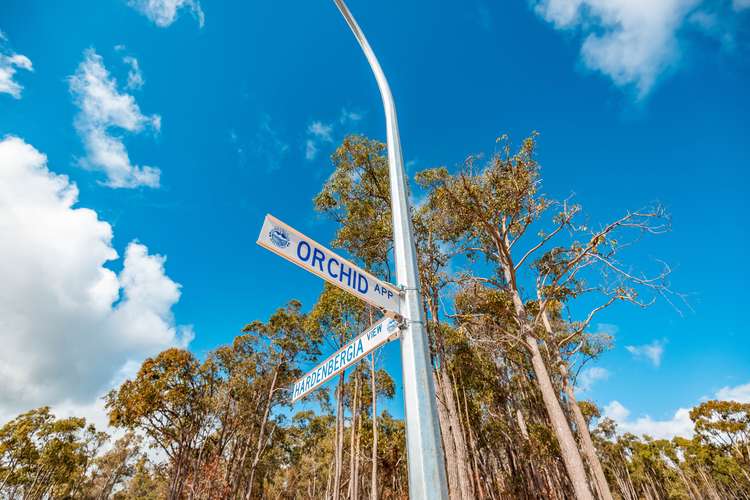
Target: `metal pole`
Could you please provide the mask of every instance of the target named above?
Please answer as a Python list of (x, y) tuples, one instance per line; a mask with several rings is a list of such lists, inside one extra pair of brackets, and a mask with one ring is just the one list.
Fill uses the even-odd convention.
[(420, 293), (416, 251), (407, 196), (407, 183), (405, 175), (395, 105), (387, 80), (379, 63), (365, 36), (343, 0), (334, 0), (365, 54), (377, 81), (385, 110), (394, 240), (394, 251), (397, 280), (403, 291), (399, 311), (406, 321), (406, 327), (402, 334), (401, 345), (409, 475), (409, 490), (411, 499), (439, 500), (448, 498), (444, 464), (426, 328)]

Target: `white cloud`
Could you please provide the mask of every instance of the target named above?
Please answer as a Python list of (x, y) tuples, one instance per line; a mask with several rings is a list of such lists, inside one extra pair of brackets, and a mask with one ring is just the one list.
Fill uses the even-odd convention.
[(715, 13), (702, 10), (695, 10), (688, 18), (689, 22), (696, 26), (706, 33), (710, 33), (714, 31), (719, 27), (720, 21), (719, 16)]
[(63, 408), (84, 408), (94, 414), (101, 411), (100, 396), (134, 369), (143, 359), (171, 346), (186, 346), (193, 336), (191, 328), (176, 325), (171, 309), (180, 299), (180, 286), (164, 274), (165, 257), (150, 254), (144, 244), (134, 241), (127, 246), (121, 272), (115, 273), (106, 264), (119, 258), (112, 244), (112, 226), (98, 219), (96, 211), (77, 207), (78, 189), (65, 177), (48, 171), (45, 156), (19, 138), (9, 137), (0, 141), (0, 248), (0, 346), (0, 421), (11, 418), (20, 412), (43, 405)]
[(289, 151), (289, 145), (281, 138), (281, 134), (271, 125), (271, 116), (264, 113), (261, 117), (260, 127), (255, 137), (253, 144), (254, 153), (264, 162), (267, 169), (271, 171), (278, 169)]
[(596, 382), (608, 379), (610, 374), (609, 371), (601, 367), (592, 367), (584, 370), (580, 373), (576, 380), (578, 392), (583, 393), (588, 392)]
[(341, 113), (339, 119), (340, 124), (345, 125), (355, 123), (360, 121), (364, 118), (363, 113), (355, 111), (349, 110), (346, 108), (342, 108)]
[(694, 428), (693, 424), (689, 416), (690, 409), (684, 408), (679, 408), (674, 414), (671, 419), (665, 420), (654, 420), (648, 415), (640, 417), (636, 419), (630, 419), (630, 411), (618, 401), (613, 401), (604, 408), (603, 417), (611, 418), (617, 423), (619, 432), (624, 433), (631, 433), (637, 435), (647, 435), (657, 439), (671, 439), (676, 436), (692, 437)]
[[(86, 419), (86, 424), (94, 424), (97, 430), (102, 431), (107, 431), (110, 435), (114, 435), (112, 431), (118, 432), (115, 428), (109, 428), (109, 418), (105, 407), (104, 394), (90, 402), (81, 404), (66, 400), (53, 406), (51, 409), (53, 414), (58, 418), (82, 417)], [(0, 412), (0, 423), (13, 417), (13, 416), (3, 419)]]
[(305, 145), (305, 158), (308, 160), (313, 160), (317, 156), (318, 150), (317, 146), (315, 141), (311, 139), (307, 139)]
[(123, 57), (123, 62), (131, 67), (129, 68), (126, 87), (129, 89), (137, 90), (142, 88), (145, 83), (140, 67), (138, 60), (134, 57), (130, 56)]
[(246, 149), (238, 134), (234, 129), (230, 129), (229, 134), (229, 142), (232, 146), (237, 156), (239, 165), (245, 167), (247, 158)]
[(597, 330), (596, 334), (609, 336), (613, 338), (615, 337), (619, 331), (619, 327), (617, 325), (608, 323), (598, 323), (596, 329)]
[(75, 126), (84, 143), (87, 155), (81, 162), (87, 168), (104, 171), (107, 176), (107, 185), (116, 188), (132, 188), (141, 186), (158, 187), (160, 182), (160, 170), (154, 167), (133, 165), (121, 138), (110, 134), (110, 128), (119, 128), (132, 133), (138, 133), (149, 127), (158, 132), (161, 126), (161, 118), (157, 115), (143, 115), (133, 96), (118, 91), (117, 82), (104, 66), (102, 58), (92, 48), (84, 52), (84, 59), (73, 76), (69, 78), (71, 92), (80, 111), (75, 120)]
[(716, 40), (724, 52), (728, 55), (736, 57), (742, 53), (744, 45), (742, 33), (745, 22), (745, 15), (742, 11), (750, 6), (750, 0), (730, 2), (726, 1), (713, 1), (703, 0), (699, 7), (693, 10), (689, 15), (687, 19), (686, 27), (699, 32), (703, 35)]
[(750, 403), (750, 383), (733, 387), (726, 386), (720, 389), (716, 394), (716, 398), (722, 400), (727, 400), (736, 401), (742, 403)]
[[(655, 420), (648, 415), (641, 416), (636, 419), (630, 419), (631, 412), (623, 405), (617, 399), (604, 407), (602, 416), (613, 420), (617, 423), (619, 433), (627, 432), (638, 435), (648, 435), (657, 439), (671, 439), (676, 436), (691, 438), (694, 432), (694, 426), (689, 417), (690, 408), (678, 408), (670, 419), (664, 420)], [(723, 387), (714, 394), (714, 399), (721, 400), (730, 400), (742, 403), (750, 403), (750, 381), (749, 383), (732, 387)], [(712, 398), (702, 398), (702, 402)]]
[(316, 159), (321, 143), (333, 143), (333, 124), (325, 124), (320, 121), (314, 121), (307, 127), (307, 135), (308, 137), (305, 142), (305, 158), (309, 161)]
[(645, 359), (652, 363), (654, 367), (659, 367), (663, 356), (665, 341), (655, 340), (648, 344), (635, 346), (630, 344), (624, 347), (637, 359)]
[(347, 127), (351, 128), (357, 125), (364, 117), (364, 113), (343, 107), (339, 114), (338, 120), (334, 120), (329, 123), (317, 120), (310, 123), (307, 128), (306, 133), (306, 138), (304, 144), (305, 158), (309, 161), (314, 160), (322, 148), (324, 144), (331, 144), (335, 142), (336, 138), (342, 134)]
[[(23, 55), (14, 53), (6, 53), (3, 49), (2, 44), (0, 44), (0, 93), (6, 93), (17, 99), (20, 99), (23, 88), (14, 78), (18, 69), (29, 71), (33, 71), (33, 66), (31, 60), (27, 57)], [(5, 41), (7, 37), (0, 31), (0, 42)]]
[(351, 110), (344, 107), (341, 109), (338, 120), (327, 123), (317, 120), (310, 123), (307, 128), (306, 133), (306, 137), (304, 145), (305, 157), (308, 161), (314, 160), (317, 156), (324, 144), (332, 144), (343, 131), (344, 128), (354, 126), (364, 118), (364, 113)]
[(661, 75), (675, 65), (680, 55), (680, 50), (677, 33), (689, 13), (702, 0), (537, 0), (535, 6), (536, 12), (559, 29), (578, 28), (585, 37), (581, 47), (581, 56), (586, 66), (611, 78), (616, 85), (623, 87), (635, 87), (639, 99), (647, 95)]
[(128, 0), (129, 5), (148, 17), (153, 22), (160, 27), (165, 27), (169, 26), (176, 20), (179, 10), (183, 8), (188, 8), (197, 19), (200, 27), (203, 27), (205, 22), (205, 16), (199, 1), (195, 0)]
[(333, 129), (332, 125), (327, 125), (319, 121), (315, 121), (308, 126), (308, 134), (319, 140), (327, 142), (333, 142), (332, 135)]
[(556, 28), (561, 28), (568, 27), (577, 20), (579, 11), (584, 0), (541, 0), (535, 4), (535, 11), (548, 21), (553, 23)]

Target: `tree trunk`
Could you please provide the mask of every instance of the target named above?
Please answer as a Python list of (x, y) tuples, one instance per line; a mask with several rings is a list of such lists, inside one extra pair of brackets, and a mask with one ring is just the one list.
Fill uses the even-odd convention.
[(472, 430), (470, 420), (468, 404), (465, 388), (462, 384), (463, 405), (468, 436), (468, 441), (467, 445), (470, 451), (470, 454), (472, 458), (471, 467), (472, 474), (476, 488), (477, 497), (481, 499), (485, 498), (484, 488), (483, 487), (479, 470), (479, 453), (477, 449), (473, 431)]
[(519, 291), (514, 270), (515, 266), (511, 254), (506, 230), (503, 235), (495, 233), (495, 242), (502, 264), (502, 271), (507, 282), (511, 293), (517, 322), (521, 335), (524, 340), (531, 355), (532, 366), (542, 395), (545, 408), (559, 444), (562, 457), (577, 499), (582, 500), (593, 500), (593, 496), (589, 488), (584, 464), (571, 430), (570, 426), (560, 404), (557, 392), (552, 383), (537, 341), (528, 322), (527, 313)]
[(344, 407), (343, 403), (344, 381), (345, 373), (343, 370), (339, 376), (339, 382), (336, 393), (337, 401), (337, 415), (336, 432), (335, 461), (334, 482), (332, 496), (333, 500), (340, 500), (340, 495), (343, 455), (343, 429)]
[[(614, 500), (599, 458), (592, 440), (587, 423), (577, 403), (573, 388), (569, 382), (569, 375), (567, 366), (559, 355), (559, 351), (555, 350), (555, 354), (562, 379), (563, 387), (571, 412), (573, 415), (582, 450), (593, 474), (597, 491), (599, 496), (602, 500)], [(548, 334), (553, 335), (553, 331), (546, 310), (542, 315), (543, 324)]]
[(448, 413), (445, 402), (444, 389), (443, 381), (439, 375), (438, 370), (434, 369), (433, 375), (436, 391), (438, 414), (445, 460), (446, 469), (448, 484), (448, 491), (450, 500), (457, 500), (461, 498), (461, 492), (459, 486), (457, 467), (455, 452), (455, 444), (450, 432), (450, 425)]
[(356, 481), (355, 474), (355, 454), (356, 432), (356, 425), (358, 414), (358, 409), (359, 383), (360, 379), (358, 374), (354, 374), (355, 381), (352, 400), (352, 415), (350, 427), (350, 455), (349, 474), (350, 478), (348, 488), (348, 495), (350, 499), (354, 499), (354, 482)]
[(603, 469), (594, 445), (585, 419), (577, 403), (572, 386), (566, 382), (567, 368), (563, 368), (561, 364), (561, 374), (564, 380), (564, 389), (569, 402), (569, 406), (573, 415), (580, 440), (582, 450), (588, 462), (594, 477), (596, 486), (601, 500), (614, 500)]
[(241, 442), (242, 455), (237, 466), (233, 466), (235, 470), (233, 479), (232, 484), (232, 490), (235, 496), (240, 496), (238, 495), (242, 488), (241, 482), (244, 470), (244, 466), (246, 462), (250, 447), (248, 440), (243, 438)]
[(360, 461), (361, 439), (361, 431), (362, 425), (361, 408), (362, 404), (361, 399), (362, 395), (360, 391), (359, 405), (358, 412), (360, 416), (358, 420), (357, 431), (357, 439), (355, 453), (354, 484), (353, 495), (352, 495), (355, 500), (359, 498), (360, 472)]
[(594, 500), (588, 485), (585, 468), (567, 419), (563, 411), (552, 383), (536, 339), (533, 335), (527, 334), (525, 338), (527, 346), (531, 354), (532, 365), (541, 391), (546, 410), (559, 444), (562, 457), (576, 496), (580, 500)]
[(5, 487), (10, 477), (15, 470), (16, 462), (17, 461), (13, 461), (8, 465), (6, 470), (8, 471), (2, 483), (0, 483), (0, 491), (2, 491)]
[(516, 411), (516, 419), (522, 436), (525, 440), (529, 440), (529, 436), (525, 419), (522, 411), (519, 407)]
[(175, 500), (179, 499), (182, 493), (182, 473), (185, 450), (185, 446), (181, 441), (180, 446), (180, 450), (176, 455), (176, 462), (174, 466), (174, 475), (171, 482), (168, 495), (169, 500)]
[(443, 390), (446, 400), (446, 405), (450, 422), (450, 434), (454, 442), (456, 456), (456, 460), (458, 479), (458, 484), (462, 499), (467, 500), (472, 500), (474, 496), (469, 470), (470, 464), (466, 442), (461, 424), (459, 412), (457, 408), (454, 384), (451, 376), (447, 369), (444, 358), (440, 363), (441, 379), (444, 384)]
[(371, 500), (377, 500), (378, 496), (378, 480), (377, 476), (378, 472), (378, 428), (376, 378), (375, 357), (374, 350), (371, 354), (371, 381), (372, 403), (372, 431), (373, 435), (372, 454), (371, 487)]
[(439, 327), (439, 314), (437, 297), (433, 297), (429, 304), (429, 311), (432, 321), (428, 324), (434, 339), (437, 362), (434, 362), (434, 378), (436, 382), (436, 394), (442, 440), (445, 452), (446, 470), (448, 477), (449, 497), (453, 499), (461, 499), (470, 500), (474, 498), (470, 472), (470, 461), (454, 393), (454, 385), (448, 370), (442, 334)]
[(326, 500), (330, 497), (330, 493), (332, 480), (331, 466), (329, 466), (328, 471), (327, 479), (325, 496), (324, 497)]
[(245, 498), (248, 499), (252, 498), (252, 493), (254, 486), (254, 482), (255, 474), (262, 452), (265, 447), (264, 443), (265, 435), (265, 430), (273, 400), (273, 393), (276, 388), (276, 384), (278, 377), (279, 367), (278, 365), (275, 369), (268, 393), (266, 403), (262, 420), (260, 424), (259, 433), (254, 457), (251, 466), (249, 483)]

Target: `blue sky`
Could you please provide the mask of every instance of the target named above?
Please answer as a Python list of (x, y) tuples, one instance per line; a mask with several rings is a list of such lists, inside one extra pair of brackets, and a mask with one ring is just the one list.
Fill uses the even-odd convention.
[[(199, 355), (231, 340), (245, 323), (266, 316), (293, 297), (311, 306), (323, 283), (254, 245), (264, 214), (271, 213), (319, 241), (330, 241), (336, 227), (313, 211), (311, 201), (332, 169), (327, 157), (344, 134), (357, 132), (384, 139), (384, 124), (379, 96), (368, 66), (332, 2), (234, 2), (170, 0), (71, 0), (64, 2), (6, 0), (0, 8), (0, 145), (1, 204), (8, 220), (0, 219), (0, 271), (10, 277), (0, 298), (5, 385), (0, 417), (32, 405), (52, 404), (64, 411), (97, 411), (96, 397), (146, 357), (169, 345), (187, 345)], [(659, 199), (673, 215), (673, 232), (645, 242), (640, 259), (661, 258), (674, 266), (673, 288), (690, 293), (693, 310), (682, 317), (664, 302), (644, 311), (618, 305), (601, 316), (594, 328), (615, 334), (616, 344), (587, 375), (590, 388), (581, 395), (592, 398), (630, 429), (667, 434), (685, 430), (684, 409), (718, 394), (750, 399), (750, 368), (743, 294), (750, 273), (743, 265), (748, 243), (748, 148), (750, 5), (746, 0), (663, 0), (640, 3), (623, 0), (466, 1), (351, 1), (350, 5), (382, 62), (397, 100), (405, 158), (411, 171), (438, 165), (455, 166), (471, 153), (493, 153), (496, 137), (505, 132), (517, 141), (537, 129), (545, 192), (558, 198), (574, 193), (592, 221), (602, 221)], [(397, 342), (386, 347), (380, 357), (397, 380), (401, 369)], [(49, 182), (78, 187), (77, 204), (71, 204)], [(95, 223), (78, 208), (90, 208), (105, 225)], [(398, 397), (388, 409), (403, 414)], [(69, 328), (49, 329), (56, 322)]]

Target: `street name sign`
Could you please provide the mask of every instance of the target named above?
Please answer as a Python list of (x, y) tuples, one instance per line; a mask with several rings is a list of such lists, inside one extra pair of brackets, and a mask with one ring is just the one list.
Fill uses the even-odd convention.
[(266, 215), (257, 243), (261, 246), (273, 252), (334, 285), (353, 294), (374, 306), (382, 308), (392, 315), (399, 314), (399, 292), (394, 286), (379, 279), (277, 219), (270, 215)]
[(292, 402), (296, 401), (328, 380), (341, 371), (352, 366), (370, 352), (388, 341), (396, 337), (400, 330), (397, 320), (386, 317), (373, 325), (367, 330), (354, 339), (294, 383), (292, 387), (293, 393)]

